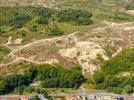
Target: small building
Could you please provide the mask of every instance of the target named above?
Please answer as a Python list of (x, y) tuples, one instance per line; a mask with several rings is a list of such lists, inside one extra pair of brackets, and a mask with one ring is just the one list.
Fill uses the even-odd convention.
[(21, 95), (20, 100), (29, 100), (29, 97), (27, 96), (22, 96)]
[(4, 96), (6, 97), (1, 97), (0, 100), (21, 100), (19, 96)]
[(96, 100), (116, 100), (118, 99), (114, 96), (98, 96), (97, 95)]
[(66, 100), (76, 100), (78, 99), (74, 96), (66, 96)]
[(54, 100), (65, 100), (65, 97), (63, 96), (57, 96), (59, 97), (54, 97)]

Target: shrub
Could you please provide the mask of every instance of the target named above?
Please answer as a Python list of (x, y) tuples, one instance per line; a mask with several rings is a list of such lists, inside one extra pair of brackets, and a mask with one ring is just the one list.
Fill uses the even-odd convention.
[(130, 73), (134, 71), (134, 48), (130, 48), (132, 49), (126, 49), (121, 52), (115, 57), (107, 61), (103, 62), (102, 66), (100, 71), (96, 72), (93, 77), (94, 82), (97, 89), (104, 89), (111, 92), (120, 93), (126, 92), (127, 93), (133, 93), (134, 91), (134, 79), (133, 75), (128, 76), (122, 77), (124, 76), (119, 76), (119, 73), (125, 72), (129, 72)]
[(24, 24), (31, 20), (32, 18), (30, 16), (26, 15), (15, 15), (15, 17), (10, 20), (9, 23), (9, 24), (15, 28), (22, 28)]
[[(60, 87), (69, 88), (78, 88), (85, 80), (84, 76), (82, 74), (80, 69), (76, 68), (68, 70), (69, 69), (65, 69), (57, 65), (50, 65), (44, 64), (46, 65), (29, 65), (30, 67), (25, 71), (23, 75), (14, 74), (12, 75), (0, 78), (0, 83), (1, 95), (7, 93), (8, 93), (14, 90), (15, 89), (20, 92), (20, 94), (22, 93), (24, 89), (21, 88), (24, 87), (26, 87), (25, 88), (31, 84), (34, 80), (37, 80), (42, 81), (42, 86), (46, 88), (62, 88)], [(37, 92), (40, 93), (45, 93), (45, 91), (39, 88)], [(33, 89), (29, 88), (24, 91), (34, 91)]]
[(53, 26), (55, 27), (49, 28), (49, 32), (48, 35), (51, 36), (58, 36), (63, 35), (63, 33), (57, 26)]
[(88, 25), (92, 23), (91, 19), (92, 15), (92, 14), (87, 11), (75, 10), (70, 9), (68, 10), (60, 10), (62, 11), (58, 12), (57, 17), (59, 22), (64, 22), (73, 21), (79, 24), (80, 25)]
[(40, 17), (37, 21), (38, 24), (48, 25), (49, 21), (49, 19), (48, 18)]

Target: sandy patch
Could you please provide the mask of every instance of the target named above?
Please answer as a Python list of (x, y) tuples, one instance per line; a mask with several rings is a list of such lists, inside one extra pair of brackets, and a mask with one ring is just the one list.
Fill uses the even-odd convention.
[(134, 10), (129, 10), (125, 13), (127, 14), (134, 15)]
[(94, 42), (86, 41), (79, 41), (81, 42), (76, 42), (75, 46), (71, 48), (68, 48), (59, 50), (59, 54), (64, 57), (71, 58), (69, 59), (75, 60), (82, 66), (83, 70), (84, 71), (88, 71), (89, 73), (89, 70), (92, 75), (98, 68), (97, 66), (93, 65), (91, 61), (94, 59), (96, 59), (96, 55), (99, 54), (101, 54), (106, 60), (107, 58), (108, 57), (104, 56), (104, 52), (105, 52), (101, 47), (100, 45)]

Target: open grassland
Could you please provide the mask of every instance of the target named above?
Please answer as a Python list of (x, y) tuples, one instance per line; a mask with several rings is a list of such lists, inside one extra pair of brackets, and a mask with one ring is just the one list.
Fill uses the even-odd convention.
[[(133, 4), (134, 6), (133, 0), (131, 0), (127, 2), (124, 0), (78, 0), (69, 0), (61, 1), (55, 0), (54, 6), (55, 4), (57, 8), (58, 6), (58, 10), (56, 9), (53, 7), (54, 8), (49, 8), (46, 10), (42, 10), (45, 8), (41, 8), (37, 9), (34, 7), (22, 6), (16, 7), (12, 6), (14, 7), (7, 6), (9, 7), (0, 7), (0, 22), (1, 20), (0, 27), (0, 35), (5, 38), (6, 37), (12, 36), (15, 38), (23, 38), (25, 42), (34, 38), (46, 37), (50, 37), (52, 35), (49, 35), (50, 29), (51, 28), (55, 28), (55, 26), (65, 34), (71, 33), (77, 31), (85, 32), (93, 28), (100, 26), (104, 26), (107, 24), (104, 22), (130, 22), (134, 21), (134, 19), (133, 15), (126, 14), (127, 9), (132, 9), (133, 11)], [(84, 10), (92, 13), (93, 16), (92, 17), (93, 22), (92, 25), (79, 25), (73, 22), (58, 22), (55, 18), (56, 15), (52, 13), (54, 13), (58, 11), (59, 10), (64, 10), (62, 9), (67, 9)], [(50, 16), (48, 14), (47, 19), (41, 20), (39, 20), (44, 18), (38, 13), (36, 12), (40, 12), (43, 13), (40, 11), (47, 11)], [(42, 4), (44, 4), (44, 2), (48, 5), (53, 4), (51, 0), (49, 1), (44, 1), (46, 0), (42, 1)], [(27, 2), (31, 2), (30, 4), (28, 5), (32, 4), (32, 0)], [(50, 17), (49, 22), (48, 24), (48, 17)], [(18, 21), (16, 20), (19, 19), (17, 20), (22, 19), (22, 21)], [(36, 0), (36, 2), (40, 2), (37, 0)], [(54, 17), (51, 17), (51, 13), (52, 15)], [(13, 21), (17, 21), (17, 22), (16, 23)], [(38, 6), (40, 5), (36, 5), (34, 6)], [(17, 16), (16, 18), (13, 17)]]

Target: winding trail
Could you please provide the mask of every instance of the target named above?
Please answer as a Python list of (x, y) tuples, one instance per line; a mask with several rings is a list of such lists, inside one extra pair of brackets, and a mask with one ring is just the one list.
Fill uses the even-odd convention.
[(77, 33), (79, 32), (74, 32), (74, 33), (67, 35), (65, 35), (57, 37), (50, 38), (37, 40), (29, 43), (25, 45), (21, 46), (18, 47), (20, 48), (14, 48), (11, 46), (10, 45), (11, 41), (11, 37), (9, 37), (9, 39), (7, 43), (2, 45), (3, 46), (4, 46), (10, 49), (12, 51), (8, 54), (9, 58), (10, 56), (12, 60), (13, 58), (13, 60), (5, 64), (0, 64), (0, 67), (3, 67), (8, 66), (20, 61), (26, 61), (31, 63), (40, 64), (44, 64), (48, 63), (51, 64), (51, 62), (47, 61), (44, 62), (38, 61), (33, 60), (22, 57), (18, 57), (16, 54), (16, 52), (20, 51), (25, 48), (28, 47), (36, 45), (38, 43), (42, 44), (43, 43), (48, 43), (49, 41), (60, 40), (67, 37), (67, 38), (72, 36), (76, 34)]

